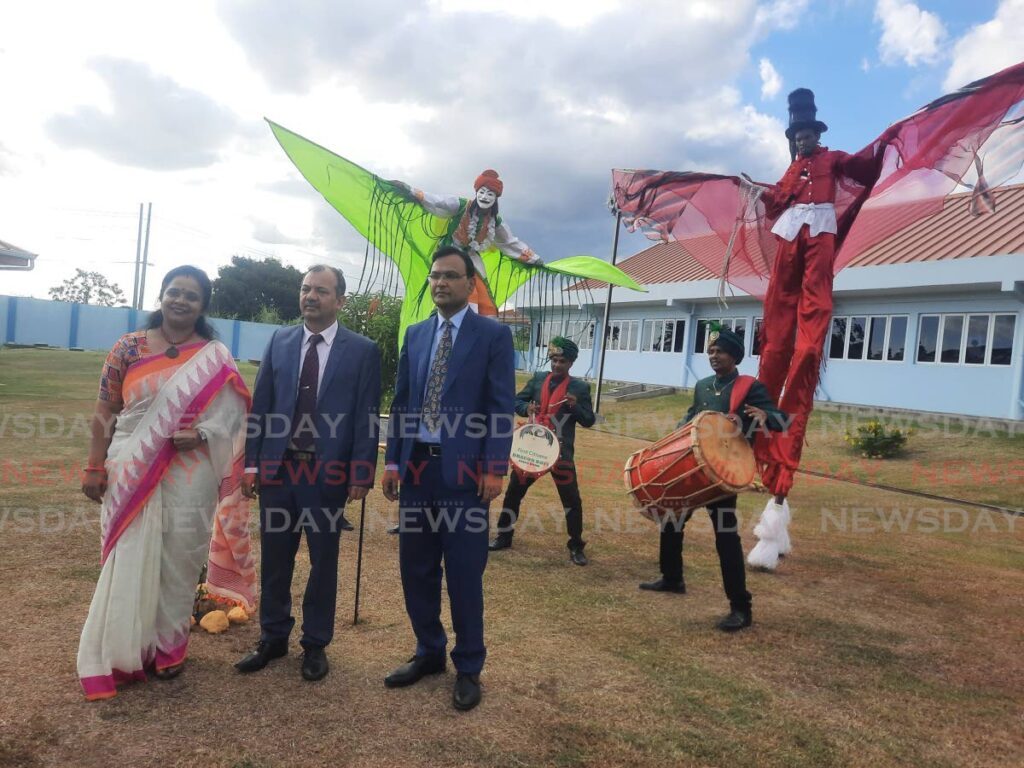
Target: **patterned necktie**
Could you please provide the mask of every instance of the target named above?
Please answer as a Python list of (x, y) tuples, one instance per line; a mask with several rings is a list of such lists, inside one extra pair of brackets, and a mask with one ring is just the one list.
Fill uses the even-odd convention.
[(453, 323), (449, 320), (445, 320), (443, 324), (443, 332), (436, 351), (428, 382), (423, 404), (422, 417), (426, 428), (432, 433), (437, 432), (439, 427), (441, 394), (448, 368), (448, 362), (452, 346), (452, 331)]
[(305, 451), (312, 451), (315, 445), (313, 423), (318, 392), (319, 360), (317, 346), (324, 340), (322, 334), (313, 334), (309, 340), (309, 347), (302, 364), (293, 423), (292, 445), (294, 450)]

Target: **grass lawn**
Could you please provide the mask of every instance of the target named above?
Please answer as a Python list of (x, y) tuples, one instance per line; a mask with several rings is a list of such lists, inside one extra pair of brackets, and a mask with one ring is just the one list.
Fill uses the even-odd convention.
[[(570, 565), (554, 486), (544, 478), (529, 492), (513, 549), (492, 555), (486, 577), (488, 659), (481, 707), (462, 715), (450, 707), (452, 671), (403, 690), (385, 690), (381, 678), (414, 650), (397, 571), (397, 541), (383, 530), (397, 512), (375, 491), (368, 504), (361, 624), (351, 626), (356, 541), (343, 537), (337, 631), (330, 649), (331, 673), (321, 684), (301, 681), (297, 652), (254, 675), (241, 677), (230, 667), (259, 637), (254, 623), (217, 636), (194, 632), (187, 671), (174, 681), (134, 684), (107, 702), (85, 703), (74, 674), (77, 643), (99, 569), (97, 509), (77, 491), (101, 354), (3, 349), (0, 361), (0, 608), (7, 621), (0, 638), (0, 766), (202, 765), (247, 768), (299, 765), (406, 766), (922, 766), (1015, 766), (1024, 764), (1024, 519), (801, 475), (792, 496), (794, 551), (775, 574), (748, 572), (748, 587), (754, 595), (755, 625), (737, 636), (723, 636), (712, 627), (726, 609), (710, 525), (701, 512), (687, 526), (685, 596), (640, 593), (636, 583), (657, 575), (657, 533), (628, 505), (620, 472), (626, 455), (670, 428), (689, 406), (688, 395), (605, 405), (604, 431), (580, 430), (578, 449), (590, 567)], [(804, 462), (929, 492), (1020, 507), (1021, 438), (976, 434), (913, 439), (907, 458), (882, 463), (851, 456), (836, 429), (813, 424)], [(740, 499), (745, 547), (765, 497), (749, 494)], [(296, 611), (308, 566), (303, 547), (295, 580)]]

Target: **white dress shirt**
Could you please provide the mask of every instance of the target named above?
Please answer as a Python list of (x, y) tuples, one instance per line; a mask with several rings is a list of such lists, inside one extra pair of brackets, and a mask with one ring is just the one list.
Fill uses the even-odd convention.
[[(330, 351), (338, 331), (338, 324), (336, 320), (320, 334), (324, 340), (317, 345), (318, 363), (317, 391), (318, 395), (322, 384), (325, 370)], [(309, 340), (315, 334), (303, 324), (303, 338), (299, 357), (297, 382), (301, 377), (301, 372), (305, 357), (309, 349)]]

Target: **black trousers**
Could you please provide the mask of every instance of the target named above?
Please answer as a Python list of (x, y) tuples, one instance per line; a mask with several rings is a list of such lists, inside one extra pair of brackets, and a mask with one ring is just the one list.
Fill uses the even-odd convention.
[[(586, 545), (582, 538), (582, 502), (579, 490), (575, 465), (573, 460), (559, 460), (552, 469), (551, 475), (555, 483), (565, 514), (567, 532), (569, 536), (567, 546), (571, 549), (582, 548)], [(521, 503), (528, 490), (538, 479), (537, 477), (522, 477), (513, 469), (510, 482), (502, 503), (502, 510), (499, 517), (497, 528), (498, 535), (511, 538), (514, 532), (515, 523), (519, 516)]]
[[(732, 608), (750, 611), (752, 598), (746, 588), (744, 558), (736, 514), (736, 496), (731, 496), (707, 507), (715, 532), (716, 547), (719, 558), (724, 590)], [(673, 583), (683, 582), (683, 543), (685, 526), (694, 511), (690, 509), (680, 521), (668, 514), (663, 520), (660, 537), (659, 565), (664, 580)]]

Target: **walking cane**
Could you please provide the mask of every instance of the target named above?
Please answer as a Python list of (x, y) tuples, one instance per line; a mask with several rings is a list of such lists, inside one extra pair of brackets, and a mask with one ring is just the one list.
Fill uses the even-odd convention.
[(361, 569), (363, 550), (365, 523), (366, 499), (361, 500), (361, 509), (359, 527), (359, 533), (357, 557), (357, 563), (354, 612), (353, 625), (358, 624), (359, 618), (359, 609), (361, 574)]

